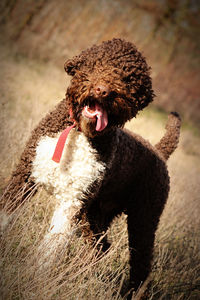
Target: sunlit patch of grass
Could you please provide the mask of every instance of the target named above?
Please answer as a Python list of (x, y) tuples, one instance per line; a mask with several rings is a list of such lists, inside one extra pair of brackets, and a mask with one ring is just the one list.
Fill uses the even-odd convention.
[[(2, 241), (1, 254), (1, 258), (3, 273), (3, 294), (4, 298), (14, 299), (17, 295), (22, 299), (77, 299), (78, 294), (83, 299), (90, 299), (94, 297), (101, 299), (106, 295), (110, 300), (114, 294), (116, 299), (121, 299), (117, 286), (123, 274), (128, 271), (127, 258), (127, 251), (121, 247), (124, 229), (121, 227), (121, 237), (116, 242), (115, 238), (111, 248), (106, 255), (98, 254), (98, 251), (83, 242), (83, 238), (75, 236), (71, 239), (69, 247), (61, 257), (43, 273), (37, 270), (37, 258), (36, 256), (38, 244), (47, 229), (49, 224), (47, 216), (49, 216), (53, 207), (54, 199), (49, 199), (44, 195), (41, 194), (25, 204), (24, 206), (13, 219), (8, 228)], [(38, 217), (42, 212), (45, 216), (38, 224)], [(120, 228), (124, 220), (123, 218), (115, 221), (121, 223)], [(113, 239), (112, 228), (110, 230), (110, 238)], [(12, 280), (17, 277), (19, 280)]]

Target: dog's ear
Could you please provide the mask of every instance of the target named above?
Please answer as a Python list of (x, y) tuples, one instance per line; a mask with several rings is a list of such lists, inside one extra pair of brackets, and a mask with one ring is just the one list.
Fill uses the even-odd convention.
[(73, 76), (75, 73), (75, 66), (73, 62), (73, 60), (70, 60), (70, 59), (66, 61), (64, 65), (64, 68), (68, 75), (69, 75)]
[(82, 64), (81, 59), (80, 61), (79, 56), (77, 56), (75, 57), (67, 60), (64, 65), (64, 68), (68, 75), (74, 76), (77, 70), (80, 70), (80, 68)]

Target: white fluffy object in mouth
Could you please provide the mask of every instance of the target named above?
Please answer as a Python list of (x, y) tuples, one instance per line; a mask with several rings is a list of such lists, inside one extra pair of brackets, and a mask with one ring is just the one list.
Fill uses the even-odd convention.
[(108, 123), (108, 116), (106, 111), (100, 104), (96, 102), (94, 105), (90, 106), (86, 106), (84, 107), (82, 112), (83, 116), (88, 117), (86, 118), (92, 119), (96, 118), (97, 120), (96, 127), (96, 131), (101, 131), (105, 129)]

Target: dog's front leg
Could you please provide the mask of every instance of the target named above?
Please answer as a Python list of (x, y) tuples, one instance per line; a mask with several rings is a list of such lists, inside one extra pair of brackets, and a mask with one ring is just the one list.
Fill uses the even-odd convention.
[(130, 289), (136, 292), (143, 285), (149, 274), (151, 270), (151, 264), (153, 256), (153, 251), (155, 235), (155, 229), (151, 228), (151, 223), (148, 229), (148, 224), (145, 224), (146, 219), (142, 218), (140, 222), (135, 222), (136, 217), (130, 213), (128, 215), (128, 234), (129, 242), (130, 264)]
[[(156, 201), (156, 196), (154, 199), (154, 203), (146, 194), (146, 197), (139, 197), (141, 205), (139, 207), (136, 196), (132, 202), (133, 204), (135, 200), (134, 208), (129, 207), (127, 214), (128, 214), (127, 222), (128, 224), (128, 237), (129, 241), (130, 263), (130, 289), (136, 293), (140, 287), (146, 285), (148, 276), (151, 270), (151, 265), (153, 257), (154, 244), (155, 238), (155, 234), (158, 224), (160, 215), (162, 211), (163, 205)], [(128, 299), (131, 299), (131, 293), (130, 295)]]
[(81, 208), (81, 202), (77, 200), (61, 200), (55, 209), (51, 221), (48, 232), (45, 235), (38, 248), (37, 254), (38, 260), (39, 269), (48, 268), (54, 262), (58, 259), (61, 259), (62, 255), (64, 255), (66, 248), (70, 241), (77, 228), (77, 223), (75, 217)]

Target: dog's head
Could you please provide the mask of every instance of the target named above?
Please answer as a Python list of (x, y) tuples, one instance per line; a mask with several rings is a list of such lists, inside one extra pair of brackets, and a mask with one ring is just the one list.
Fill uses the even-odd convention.
[(113, 39), (113, 40), (105, 42), (98, 46), (94, 45), (93, 47), (82, 52), (80, 55), (68, 60), (64, 66), (67, 73), (72, 76), (71, 83), (67, 90), (66, 97), (68, 108), (72, 113), (74, 119), (85, 134), (90, 137), (102, 134), (113, 127), (122, 127), (126, 121), (136, 116), (137, 112), (147, 106), (153, 100), (154, 94), (152, 89), (152, 85), (148, 67), (145, 59), (132, 43), (119, 39)]

